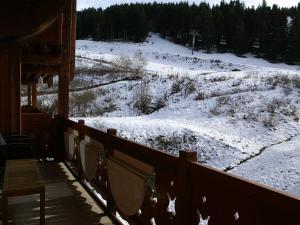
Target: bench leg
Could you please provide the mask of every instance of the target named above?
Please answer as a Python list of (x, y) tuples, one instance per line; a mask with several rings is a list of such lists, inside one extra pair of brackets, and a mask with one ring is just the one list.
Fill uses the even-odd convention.
[(8, 196), (3, 193), (3, 225), (7, 225), (8, 223)]
[(40, 197), (40, 225), (45, 225), (45, 188), (42, 192), (41, 190)]

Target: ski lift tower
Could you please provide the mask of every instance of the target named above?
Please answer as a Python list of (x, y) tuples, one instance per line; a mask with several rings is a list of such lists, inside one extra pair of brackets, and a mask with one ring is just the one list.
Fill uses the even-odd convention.
[(191, 30), (189, 34), (193, 37), (192, 44), (192, 56), (194, 52), (194, 49), (196, 37), (199, 37), (200, 35), (200, 34), (199, 30)]

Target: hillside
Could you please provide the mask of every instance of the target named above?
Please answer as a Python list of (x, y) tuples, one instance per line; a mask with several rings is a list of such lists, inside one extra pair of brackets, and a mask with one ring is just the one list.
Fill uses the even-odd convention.
[[(109, 42), (77, 41), (77, 76), (73, 83), (74, 91), (71, 95), (71, 111), (73, 119), (85, 119), (87, 124), (101, 129), (116, 128), (119, 135), (178, 155), (178, 150), (190, 149), (198, 151), (198, 160), (202, 163), (257, 181), (300, 196), (300, 170), (299, 131), (300, 87), (299, 66), (290, 66), (283, 64), (274, 64), (248, 55), (241, 58), (230, 54), (206, 54), (198, 51), (191, 57), (191, 50), (160, 38), (156, 34), (152, 34), (141, 44)], [(39, 97), (47, 105), (53, 101), (54, 95), (46, 95)], [(129, 69), (125, 62), (136, 66)], [(138, 68), (141, 63), (144, 67)]]

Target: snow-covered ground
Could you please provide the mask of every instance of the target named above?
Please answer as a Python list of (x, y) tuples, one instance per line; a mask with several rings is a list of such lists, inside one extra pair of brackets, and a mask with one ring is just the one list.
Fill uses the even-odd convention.
[(281, 64), (272, 64), (266, 61), (249, 55), (242, 58), (231, 54), (208, 54), (201, 52), (197, 52), (192, 56), (189, 49), (162, 39), (157, 34), (152, 34), (145, 43), (136, 44), (132, 43), (77, 41), (77, 68), (91, 68), (108, 69), (121, 58), (131, 58), (131, 62), (135, 61), (136, 55), (142, 56), (147, 62), (142, 80), (127, 79), (130, 74), (124, 72), (112, 73), (107, 72), (100, 76), (82, 73), (76, 79), (83, 81), (82, 85), (90, 86), (89, 95), (84, 95), (82, 90), (72, 94), (70, 99), (90, 98), (89, 103), (75, 103), (71, 106), (74, 120), (84, 118), (87, 124), (101, 129), (116, 128), (121, 136), (158, 148), (177, 154), (180, 149), (192, 149), (198, 151), (198, 160), (202, 163), (287, 191), (293, 194), (300, 195), (300, 128), (299, 124), (300, 94), (300, 67)]

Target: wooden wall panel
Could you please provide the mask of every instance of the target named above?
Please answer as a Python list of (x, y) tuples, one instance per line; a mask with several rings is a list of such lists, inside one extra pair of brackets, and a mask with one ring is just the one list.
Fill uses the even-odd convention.
[(37, 148), (38, 152), (38, 156), (42, 156), (51, 152), (52, 148), (53, 141), (52, 138), (52, 130), (53, 122), (52, 115), (47, 113), (39, 112), (23, 112), (22, 115), (22, 131), (30, 136), (34, 141), (34, 143)]
[(20, 132), (21, 130), (20, 123), (21, 125), (20, 106), (20, 85), (21, 75), (20, 56), (20, 52), (18, 48), (11, 48), (11, 49), (0, 50), (0, 132)]

